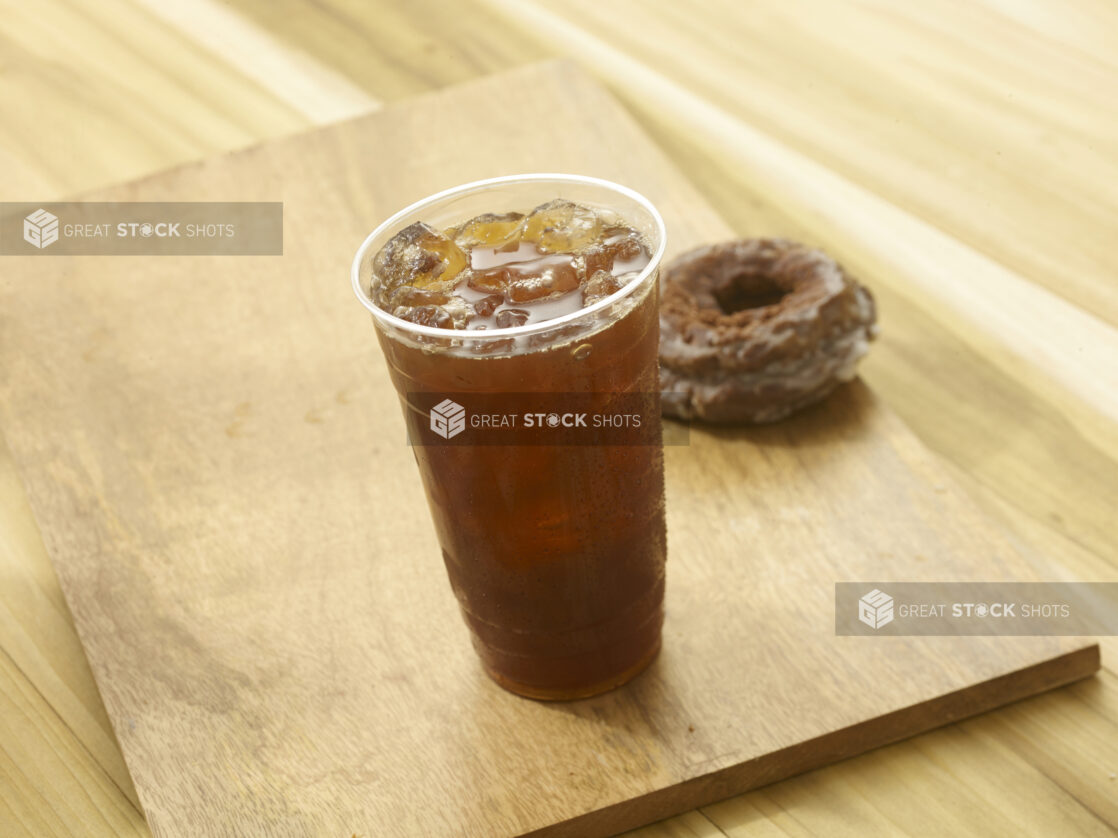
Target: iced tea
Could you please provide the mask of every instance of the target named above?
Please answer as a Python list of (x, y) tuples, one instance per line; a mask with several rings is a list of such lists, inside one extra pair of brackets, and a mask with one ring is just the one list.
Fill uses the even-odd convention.
[[(654, 209), (625, 205), (633, 214), (645, 210), (643, 229), (609, 204), (619, 196), (593, 182), (581, 192), (598, 203), (557, 198), (524, 208), (498, 204), (447, 225), (431, 205), (429, 222), (416, 218), (367, 242), (369, 252), (358, 260), (363, 294), (377, 318), (378, 337), (401, 401), (450, 581), (484, 668), (499, 684), (524, 696), (555, 699), (592, 695), (624, 683), (654, 659), (660, 645), (666, 547), (657, 365), (658, 319), (656, 268), (663, 233)], [(480, 445), (444, 442), (431, 436), (429, 404), (446, 394), (460, 400), (513, 393), (555, 400), (569, 395), (605, 413), (621, 398), (642, 394), (646, 421), (627, 431), (626, 444), (596, 444), (593, 432), (564, 438), (565, 444)], [(542, 177), (525, 196), (549, 188)], [(562, 179), (550, 187), (571, 191)]]

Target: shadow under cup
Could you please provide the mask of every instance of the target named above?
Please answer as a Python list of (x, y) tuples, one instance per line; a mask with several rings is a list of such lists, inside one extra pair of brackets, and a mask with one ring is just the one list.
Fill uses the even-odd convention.
[[(607, 691), (631, 679), (654, 659), (660, 647), (665, 573), (666, 539), (658, 373), (658, 275), (664, 247), (664, 224), (654, 207), (638, 193), (607, 181), (570, 175), (526, 175), (478, 182), (434, 195), (394, 215), (369, 236), (354, 259), (352, 278), (357, 295), (374, 316), (377, 335), (401, 403), (450, 581), (485, 671), (512, 693), (540, 699), (572, 699)], [(588, 307), (543, 323), (489, 331), (450, 330), (412, 324), (377, 308), (370, 297), (373, 257), (395, 233), (418, 220), (440, 230), (484, 213), (526, 212), (557, 197), (615, 214), (643, 235), (652, 259), (639, 275), (616, 293)], [(444, 397), (468, 407), (471, 400), (493, 404), (507, 393), (553, 405), (568, 393), (582, 405), (605, 405), (636, 396), (646, 408), (640, 424), (620, 445), (588, 433), (559, 445), (518, 436), (515, 444), (470, 444), (469, 428), (451, 441), (431, 433), (431, 407)]]

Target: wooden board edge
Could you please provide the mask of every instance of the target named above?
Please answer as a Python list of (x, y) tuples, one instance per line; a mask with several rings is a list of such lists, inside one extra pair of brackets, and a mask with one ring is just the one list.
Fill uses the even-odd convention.
[(1083, 679), (1095, 674), (1101, 666), (1100, 645), (1093, 643), (1064, 654), (765, 755), (746, 762), (524, 834), (521, 838), (605, 838), (819, 768)]

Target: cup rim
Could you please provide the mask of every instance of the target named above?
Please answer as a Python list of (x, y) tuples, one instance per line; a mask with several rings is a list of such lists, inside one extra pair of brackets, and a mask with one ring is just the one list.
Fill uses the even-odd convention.
[[(351, 265), (351, 283), (358, 300), (380, 322), (409, 333), (444, 338), (451, 337), (474, 340), (488, 340), (533, 334), (559, 327), (605, 308), (640, 288), (649, 275), (660, 267), (666, 244), (666, 228), (662, 217), (654, 205), (642, 194), (618, 183), (597, 177), (559, 173), (529, 173), (495, 177), (474, 181), (437, 192), (405, 207), (378, 225), (364, 240), (358, 249)], [(558, 317), (536, 323), (519, 326), (480, 331), (465, 329), (443, 328), (418, 324), (397, 317), (378, 307), (364, 290), (361, 280), (361, 264), (370, 245), (377, 237), (412, 213), (457, 195), (493, 186), (521, 182), (564, 182), (603, 187), (621, 194), (642, 206), (652, 218), (658, 237), (657, 245), (647, 265), (631, 280), (619, 290), (601, 300)]]

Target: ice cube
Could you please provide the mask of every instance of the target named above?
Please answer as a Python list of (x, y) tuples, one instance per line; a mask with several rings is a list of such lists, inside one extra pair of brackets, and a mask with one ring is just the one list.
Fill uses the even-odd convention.
[(530, 317), (530, 312), (519, 309), (506, 309), (497, 313), (495, 321), (498, 328), (505, 328), (516, 327), (524, 325)]
[(485, 317), (492, 316), (498, 306), (505, 302), (503, 294), (491, 294), (480, 299), (474, 302), (474, 308), (478, 316)]
[[(455, 295), (439, 294), (442, 302), (437, 304), (429, 302), (416, 305), (398, 305), (391, 312), (396, 316), (417, 324), (448, 329), (463, 329), (476, 315), (474, 308), (465, 300)], [(435, 299), (436, 295), (431, 294), (428, 298)]]
[(453, 320), (450, 314), (441, 307), (433, 305), (411, 307), (401, 306), (394, 311), (395, 316), (416, 324), (440, 328), (454, 328)]
[(620, 278), (613, 276), (608, 270), (597, 270), (582, 287), (582, 303), (586, 306), (605, 298), (619, 290), (625, 284)]
[(481, 247), (499, 249), (519, 240), (519, 233), (524, 214), (516, 212), (500, 214), (487, 213), (476, 217), (446, 232), (462, 249)]
[(523, 222), (522, 239), (535, 243), (542, 252), (576, 252), (596, 241), (602, 231), (602, 220), (593, 210), (563, 199), (556, 199), (534, 209)]
[(532, 302), (555, 298), (579, 288), (580, 282), (575, 266), (568, 262), (539, 267), (535, 270), (509, 270), (511, 280), (508, 285), (506, 295), (509, 301), (513, 303)]
[(585, 264), (585, 275), (591, 277), (603, 270), (612, 273), (624, 272), (646, 253), (644, 246), (639, 237), (634, 231), (627, 230), (608, 237), (602, 242), (591, 246), (581, 253)]
[(468, 287), (483, 292), (504, 294), (509, 282), (508, 270), (503, 266), (470, 271), (467, 280)]
[(467, 257), (464, 251), (449, 238), (422, 222), (417, 222), (401, 230), (374, 257), (374, 294), (382, 304), (390, 292), (399, 286), (410, 285), (420, 289), (449, 290), (453, 281), (467, 265)]
[(459, 329), (465, 328), (468, 322), (473, 319), (476, 315), (474, 307), (464, 299), (456, 295), (453, 295), (440, 307), (451, 316), (454, 328)]
[(449, 300), (448, 294), (442, 290), (434, 289), (421, 289), (411, 285), (403, 285), (386, 292), (385, 297), (388, 308), (405, 307), (413, 307), (425, 305), (443, 305)]

